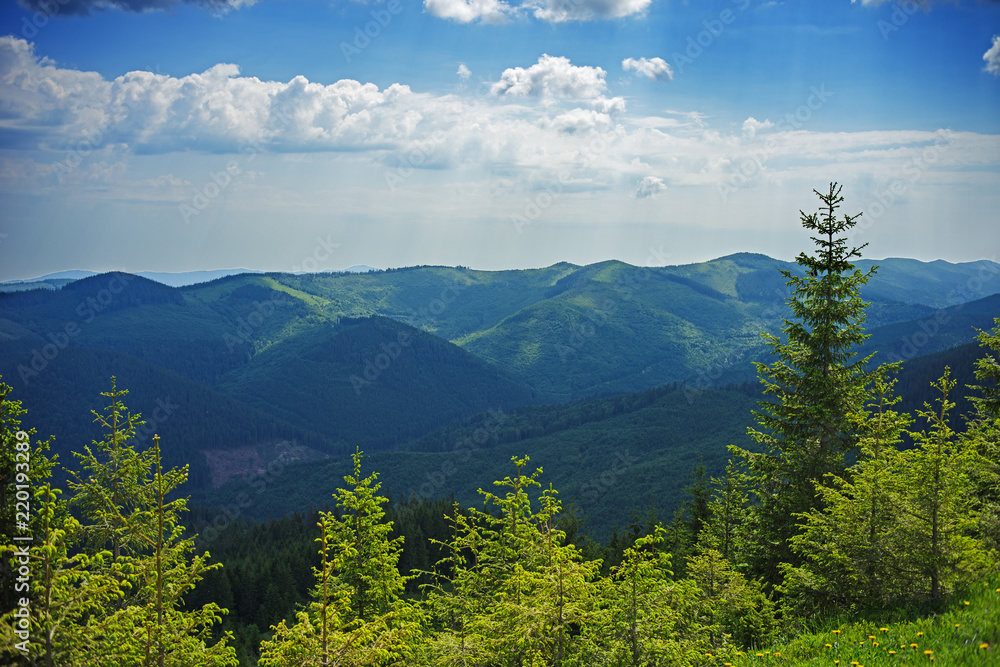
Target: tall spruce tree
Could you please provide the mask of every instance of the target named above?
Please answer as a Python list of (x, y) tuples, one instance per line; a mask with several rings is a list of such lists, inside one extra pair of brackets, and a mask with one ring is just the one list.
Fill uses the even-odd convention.
[(822, 202), (818, 213), (800, 213), (802, 226), (814, 233), (815, 254), (800, 253), (796, 260), (801, 269), (801, 276), (786, 270), (781, 271), (792, 291), (787, 303), (792, 313), (782, 330), (783, 336), (761, 333), (776, 360), (772, 364), (756, 363), (765, 398), (754, 413), (759, 428), (748, 428), (749, 435), (764, 451), (757, 453), (733, 447), (734, 452), (746, 460), (758, 500), (747, 526), (755, 533), (748, 559), (754, 573), (773, 585), (780, 582), (779, 563), (799, 561), (789, 547), (789, 539), (798, 532), (795, 516), (813, 509), (821, 502), (814, 486), (827, 474), (843, 471), (843, 454), (857, 445), (857, 436), (848, 416), (860, 410), (876, 372), (867, 368), (872, 355), (861, 358), (855, 352), (867, 337), (863, 330), (865, 304), (860, 297), (860, 289), (878, 268), (874, 267), (864, 274), (851, 263), (865, 246), (851, 247), (843, 235), (856, 225), (860, 215), (837, 217), (837, 210), (843, 202), (840, 185), (831, 182), (828, 193), (815, 192)]

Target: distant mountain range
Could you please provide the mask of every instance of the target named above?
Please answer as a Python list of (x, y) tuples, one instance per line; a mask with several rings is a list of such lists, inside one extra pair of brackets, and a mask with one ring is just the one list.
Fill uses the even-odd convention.
[[(246, 272), (176, 287), (142, 276), (112, 273), (79, 278), (45, 276), (46, 288), (0, 294), (0, 373), (29, 410), (27, 423), (56, 436), (55, 450), (70, 464), (72, 451), (100, 436), (88, 411), (100, 408), (112, 374), (130, 393), (125, 403), (151, 422), (140, 439), (160, 434), (169, 464), (190, 463), (194, 488), (206, 489), (266, 468), (278, 458), (285, 464), (328, 459), (333, 466), (357, 447), (376, 453), (400, 486), (410, 486), (420, 461), (431, 461), (457, 442), (446, 429), (472, 419), (471, 439), (490, 417), (536, 406), (635, 394), (677, 384), (673, 406), (669, 424), (659, 424), (654, 440), (669, 440), (673, 431), (686, 441), (683, 467), (670, 463), (684, 479), (650, 481), (686, 485), (693, 451), (718, 465), (723, 437), (705, 432), (714, 417), (694, 410), (706, 403), (686, 400), (724, 386), (754, 381), (753, 361), (768, 359), (759, 332), (780, 332), (789, 294), (779, 270), (797, 271), (797, 265), (754, 254), (738, 254), (696, 265), (649, 268), (611, 261), (585, 266), (563, 263), (540, 269), (500, 271), (428, 266), (382, 271), (295, 274)], [(1000, 265), (987, 261), (964, 264), (885, 259), (866, 288), (868, 350), (881, 351), (880, 359), (909, 361), (966, 345), (1000, 313)], [(639, 448), (613, 436), (614, 426), (592, 424), (572, 431), (583, 458), (597, 465), (623, 447)], [(575, 458), (547, 454), (566, 470), (553, 471), (579, 492), (583, 481), (573, 481)], [(744, 428), (746, 391), (730, 394), (740, 422), (723, 433), (739, 433)], [(533, 441), (513, 438), (509, 447), (536, 447)], [(499, 436), (488, 428), (483, 437), (493, 443)], [(201, 280), (214, 272), (184, 275)], [(590, 463), (579, 470), (597, 474)]]
[[(238, 268), (236, 269), (227, 269), (181, 272), (159, 272), (143, 271), (133, 274), (170, 286), (179, 287), (197, 284), (233, 275), (248, 274), (260, 274), (264, 271)], [(71, 282), (99, 274), (92, 271), (71, 270), (54, 273), (31, 279), (0, 282), (0, 292), (41, 288), (46, 289), (58, 289)], [(325, 271), (325, 273), (366, 273), (379, 270), (366, 265), (356, 265), (346, 269)]]

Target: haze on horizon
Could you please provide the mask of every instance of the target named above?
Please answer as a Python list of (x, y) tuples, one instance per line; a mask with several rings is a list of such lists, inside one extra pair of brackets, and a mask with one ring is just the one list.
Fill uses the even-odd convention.
[(797, 212), (816, 210), (814, 190), (836, 180), (844, 185), (845, 213), (865, 213), (851, 241), (870, 244), (864, 256), (960, 262), (997, 258), (1000, 202), (1000, 3), (866, 0), (797, 1), (541, 0), (398, 0), (337, 2), (256, 0), (23, 0), (3, 4), (0, 27), (0, 282), (73, 269), (176, 272), (233, 267), (278, 271), (341, 269), (361, 263), (382, 268), (434, 264), (493, 270), (618, 259), (636, 265), (684, 264), (752, 251), (787, 260), (808, 246)]

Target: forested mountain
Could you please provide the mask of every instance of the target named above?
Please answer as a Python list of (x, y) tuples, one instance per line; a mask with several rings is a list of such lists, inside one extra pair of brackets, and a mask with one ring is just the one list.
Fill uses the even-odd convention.
[[(197, 656), (206, 664), (298, 665), (341, 658), (359, 664), (493, 664), (498, 654), (509, 664), (748, 664), (746, 649), (758, 650), (833, 610), (943, 609), (955, 593), (986, 609), (991, 602), (968, 588), (993, 572), (998, 535), (995, 453), (998, 367), (981, 348), (1000, 349), (999, 328), (966, 342), (994, 324), (1000, 296), (984, 296), (994, 265), (975, 268), (898, 263), (868, 307), (858, 295), (868, 276), (842, 273), (832, 232), (825, 253), (799, 262), (820, 269), (791, 273), (792, 299), (809, 318), (807, 329), (785, 319), (786, 294), (765, 273), (769, 258), (740, 254), (706, 266), (641, 269), (616, 262), (496, 274), (430, 267), (353, 276), (240, 275), (181, 290), (118, 272), (85, 278), (56, 291), (29, 291), (0, 296), (2, 369), (36, 410), (27, 418), (2, 385), (3, 493), (14, 488), (14, 453), (31, 458), (37, 516), (18, 524), (5, 504), (4, 533), (31, 531), (47, 545), (29, 568), (44, 593), (29, 624), (55, 641), (24, 640), (22, 650), (76, 664), (125, 664), (128, 655)], [(45, 485), (52, 468), (45, 445), (20, 429), (58, 432), (55, 450), (71, 470), (69, 508)], [(881, 360), (904, 360), (893, 381), (854, 363), (866, 306), (877, 324), (866, 347)], [(973, 382), (982, 382), (973, 422), (958, 420), (953, 408)], [(197, 541), (179, 523), (188, 500), (173, 492), (189, 481)], [(969, 642), (958, 637), (933, 644), (942, 655), (970, 653)], [(949, 615), (980, 635), (995, 616)], [(13, 611), (1, 617), (0, 632), (10, 646), (19, 633)], [(757, 657), (818, 654), (815, 641)], [(895, 391), (926, 426), (891, 411)], [(757, 372), (768, 381), (767, 401), (758, 383), (722, 384)], [(921, 284), (953, 285), (944, 303)], [(8, 558), (0, 563), (5, 583), (16, 575)], [(209, 565), (208, 551), (221, 554), (225, 568)]]
[[(135, 407), (151, 420), (158, 400), (181, 404), (185, 418), (155, 424), (170, 436), (165, 454), (169, 461), (190, 461), (194, 487), (225, 479), (266, 466), (275, 443), (293, 440), (314, 456), (341, 455), (355, 447), (420, 449), (421, 438), (457, 419), (471, 418), (487, 409), (509, 412), (519, 406), (636, 392), (677, 382), (694, 391), (755, 380), (752, 361), (769, 359), (758, 334), (780, 329), (788, 293), (778, 269), (797, 271), (796, 266), (760, 255), (738, 254), (695, 265), (649, 268), (612, 261), (582, 267), (564, 263), (541, 269), (487, 272), (463, 268), (422, 267), (353, 274), (244, 274), (179, 288), (122, 273), (89, 276), (58, 289), (0, 294), (0, 373), (34, 408), (29, 417), (41, 432), (57, 434), (56, 450), (65, 453), (94, 436), (88, 415), (93, 403), (100, 380), (116, 374), (135, 393)], [(1000, 265), (986, 261), (968, 264), (888, 259), (864, 289), (872, 348), (888, 357), (908, 359), (972, 341), (974, 327), (987, 328), (1000, 298), (987, 295), (1000, 285)]]

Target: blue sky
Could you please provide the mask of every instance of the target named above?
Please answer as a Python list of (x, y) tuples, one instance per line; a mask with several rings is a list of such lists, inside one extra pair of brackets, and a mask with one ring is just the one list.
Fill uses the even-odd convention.
[(1000, 2), (864, 0), (675, 2), (668, 0), (387, 0), (379, 2), (278, 0), (4, 0), (0, 22), (0, 280), (27, 278), (65, 269), (178, 271), (238, 267), (278, 270), (443, 264), (495, 269), (619, 259), (636, 264), (680, 264), (747, 250), (787, 259), (810, 246), (797, 212), (815, 210), (813, 190), (835, 180), (844, 185), (845, 213), (865, 212), (854, 238), (869, 256), (968, 261), (997, 258), (1000, 232)]

